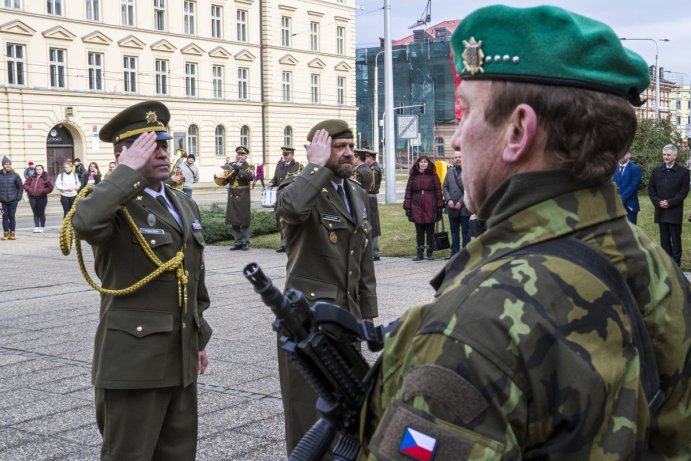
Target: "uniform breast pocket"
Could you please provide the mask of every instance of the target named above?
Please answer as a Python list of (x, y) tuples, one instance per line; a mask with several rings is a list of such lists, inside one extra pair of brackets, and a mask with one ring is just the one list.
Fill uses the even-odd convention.
[[(140, 231), (145, 243), (145, 248), (141, 248), (139, 240), (135, 235), (132, 235), (132, 254), (131, 259), (133, 262), (131, 269), (135, 277), (139, 279), (146, 276), (152, 272), (156, 267), (145, 252), (151, 250), (163, 263), (175, 256), (176, 251), (180, 249), (175, 247), (173, 237), (168, 229), (150, 229), (142, 228)], [(168, 271), (159, 275), (155, 280), (158, 281), (167, 280), (169, 281), (175, 279), (175, 272)]]
[(103, 379), (112, 380), (133, 380), (137, 381), (156, 380), (163, 378), (165, 371), (168, 355), (172, 353), (175, 342), (173, 331), (174, 322), (173, 313), (149, 310), (110, 310), (106, 317), (106, 323), (105, 338), (100, 362)]

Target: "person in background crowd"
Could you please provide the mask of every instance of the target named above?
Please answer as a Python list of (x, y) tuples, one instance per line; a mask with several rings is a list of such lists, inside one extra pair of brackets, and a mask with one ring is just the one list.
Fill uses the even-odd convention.
[(223, 167), (225, 169), (233, 169), (231, 173), (232, 177), (228, 184), (228, 193), (226, 215), (226, 224), (230, 226), (235, 242), (230, 251), (242, 250), (245, 251), (249, 250), (249, 244), (251, 217), (250, 186), (253, 179), (254, 167), (247, 162), (247, 158), (249, 154), (249, 150), (243, 146), (236, 147), (236, 161)]
[(200, 177), (198, 168), (195, 164), (196, 158), (194, 154), (188, 154), (184, 162), (179, 163), (180, 174), (171, 176), (169, 181), (178, 182), (184, 177), (184, 181), (182, 191), (189, 196), (188, 197), (192, 198), (193, 188), (193, 184), (199, 181)]
[(69, 161), (64, 163), (63, 168), (63, 172), (57, 175), (55, 182), (55, 188), (60, 192), (61, 196), (60, 200), (64, 213), (63, 218), (69, 212), (73, 204), (81, 186), (80, 180), (74, 171), (73, 164)]
[(259, 163), (256, 167), (256, 169), (254, 179), (252, 183), (252, 189), (254, 189), (256, 184), (259, 181), (261, 184), (263, 190), (265, 188), (264, 179), (264, 165), (263, 163)]
[(82, 177), (86, 170), (84, 166), (81, 162), (80, 158), (76, 157), (73, 161), (73, 171), (77, 176), (80, 182), (81, 182)]
[(427, 155), (421, 155), (411, 168), (406, 188), (403, 206), (408, 220), (415, 224), (417, 249), (414, 261), (424, 260), (423, 252), (426, 248), (426, 256), (428, 260), (433, 260), (434, 242), (434, 223), (442, 219), (443, 206), (442, 189), (433, 161), (432, 163)]
[[(286, 289), (296, 289), (302, 292), (310, 303), (320, 300), (332, 303), (345, 309), (359, 319), (372, 319), (378, 315), (375, 271), (370, 247), (370, 226), (367, 214), (367, 193), (352, 181), (354, 136), (351, 128), (343, 120), (331, 119), (316, 124), (307, 135), (306, 155), (308, 163), (300, 174), (288, 176), (281, 182), (277, 192), (277, 209), (287, 244)], [(316, 394), (290, 361), (279, 345), (278, 355), (281, 390), (285, 417), (286, 445), (289, 454), (317, 419)]]
[(2, 206), (3, 235), (2, 240), (16, 240), (16, 211), (18, 203), (22, 199), (23, 190), (21, 177), (13, 170), (11, 160), (7, 157), (3, 155), (2, 162), (2, 168), (0, 171), (0, 203)]
[(87, 171), (82, 175), (81, 180), (81, 185), (80, 189), (84, 187), (88, 184), (94, 185), (99, 183), (101, 180), (101, 175), (100, 170), (96, 162), (91, 162), (88, 167)]
[(683, 219), (683, 203), (689, 192), (689, 170), (676, 162), (677, 154), (676, 146), (669, 144), (663, 147), (663, 158), (664, 164), (653, 169), (648, 185), (648, 193), (655, 210), (654, 221), (659, 227), (661, 245), (677, 264), (681, 264), (682, 247), (681, 242), (681, 226)]
[(450, 231), (452, 239), (451, 244), (451, 254), (445, 259), (450, 259), (459, 252), (461, 247), (465, 247), (470, 240), (469, 221), (471, 214), (463, 202), (464, 196), (464, 189), (461, 177), (462, 169), (462, 152), (456, 151), (454, 155), (452, 168), (446, 174), (443, 185), (443, 192), (446, 202)]
[(365, 161), (373, 173), (374, 179), (373, 188), (368, 194), (371, 215), (370, 219), (372, 226), (372, 239), (373, 261), (380, 261), (381, 222), (379, 217), (378, 196), (383, 176), (383, 172), (376, 160), (377, 152), (370, 150), (364, 150), (366, 155)]
[(621, 198), (627, 213), (627, 218), (632, 224), (637, 224), (637, 215), (640, 210), (638, 198), (638, 189), (641, 178), (641, 174), (640, 167), (630, 160), (632, 152), (628, 151), (620, 160), (615, 172), (613, 179), (617, 186)]
[[(268, 184), (270, 188), (279, 187), (282, 182), (287, 178), (298, 174), (302, 171), (303, 165), (294, 160), (294, 156), (295, 148), (285, 146), (281, 147), (282, 153), (282, 159), (277, 162), (272, 179), (270, 180)], [(276, 226), (280, 235), (280, 245), (276, 252), (281, 253), (286, 252), (286, 242), (280, 222), (280, 217), (277, 208), (277, 201), (274, 207)]]
[(521, 8), (493, 5), (470, 12), (460, 21), (450, 39), (454, 66), (461, 79), (456, 95), (463, 114), (450, 145), (463, 153), (464, 204), (487, 223), (487, 230), (453, 258), (431, 282), (436, 292), (430, 303), (409, 309), (385, 337), (382, 355), (368, 382), (368, 396), (360, 417), (360, 460), (432, 459), (436, 461), (485, 460), (688, 460), (691, 453), (691, 312), (691, 285), (671, 258), (638, 227), (630, 224), (611, 175), (636, 135), (637, 119), (633, 106), (643, 105), (640, 96), (651, 85), (647, 61), (624, 47), (615, 31), (601, 22), (552, 6)]
[(25, 180), (32, 176), (35, 172), (34, 162), (29, 162), (27, 163), (27, 167), (24, 171), (23, 175)]
[(109, 163), (108, 171), (105, 174), (103, 178), (104, 179), (109, 177), (115, 169), (117, 167), (117, 163), (113, 161)]
[(23, 187), (29, 197), (29, 201), (33, 214), (35, 227), (33, 233), (43, 233), (45, 228), (46, 220), (45, 212), (48, 200), (48, 194), (52, 192), (54, 187), (52, 180), (44, 169), (43, 165), (36, 165), (34, 174), (25, 180)]

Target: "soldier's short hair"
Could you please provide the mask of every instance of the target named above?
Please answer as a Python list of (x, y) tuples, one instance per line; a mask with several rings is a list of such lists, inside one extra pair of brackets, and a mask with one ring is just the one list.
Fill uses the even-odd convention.
[(485, 115), (486, 121), (493, 125), (498, 126), (508, 117), (519, 104), (527, 104), (534, 109), (538, 117), (540, 126), (545, 130), (547, 136), (546, 151), (554, 155), (555, 166), (570, 173), (574, 179), (606, 179), (611, 177), (618, 161), (632, 144), (637, 125), (634, 109), (626, 99), (612, 94), (585, 89), (557, 86), (546, 87), (538, 84), (503, 81), (492, 81), (491, 96)]

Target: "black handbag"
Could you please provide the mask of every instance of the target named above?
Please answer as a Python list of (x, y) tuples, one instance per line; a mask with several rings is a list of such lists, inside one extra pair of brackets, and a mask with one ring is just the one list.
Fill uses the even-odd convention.
[(435, 223), (434, 246), (434, 250), (442, 250), (450, 248), (449, 234), (446, 229), (445, 231), (444, 218), (442, 214), (441, 225), (441, 230), (439, 230), (439, 222)]

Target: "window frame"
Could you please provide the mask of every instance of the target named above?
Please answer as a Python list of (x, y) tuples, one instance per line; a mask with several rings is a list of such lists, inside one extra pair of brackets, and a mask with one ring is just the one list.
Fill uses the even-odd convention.
[(238, 100), (249, 100), (249, 68), (245, 67), (238, 67)]
[[(137, 92), (137, 77), (138, 57), (131, 55), (123, 55), (123, 93), (136, 94)], [(134, 66), (130, 68), (130, 64), (134, 64)]]
[(320, 75), (314, 73), (310, 75), (310, 86), (311, 100), (312, 104), (319, 104), (321, 99), (320, 94)]
[[(13, 86), (27, 86), (26, 79), (27, 75), (26, 70), (26, 54), (27, 46), (24, 44), (7, 42), (5, 48), (6, 48), (7, 68), (8, 85)], [(16, 52), (17, 50), (21, 50), (21, 57), (17, 57)], [(9, 52), (12, 47), (13, 53)]]
[(316, 21), (310, 21), (310, 51), (319, 52), (319, 35), (320, 23)]
[[(103, 64), (105, 61), (104, 53), (92, 51), (87, 51), (88, 84), (90, 91), (104, 91), (105, 86), (104, 81), (104, 76), (105, 74)], [(98, 57), (98, 63), (92, 61), (92, 57)]]
[(192, 0), (184, 0), (183, 5), (183, 33), (186, 35), (196, 35), (196, 1)]
[[(85, 0), (85, 10), (86, 20), (90, 21), (99, 22), (101, 21), (100, 8), (100, 0)], [(91, 17), (89, 16), (91, 12)]]
[(283, 146), (286, 147), (293, 147), (293, 131), (292, 127), (289, 125), (284, 128), (283, 138)]
[(167, 31), (167, 13), (166, 0), (154, 0), (153, 9), (154, 7), (153, 14), (154, 12), (153, 21), (153, 29), (157, 31)]
[(291, 48), (292, 38), (291, 34), (292, 26), (292, 18), (289, 16), (281, 16), (281, 47)]
[(336, 26), (336, 54), (341, 55), (345, 55), (345, 42), (346, 30), (345, 26)]
[(199, 127), (193, 123), (188, 127), (187, 134), (187, 153), (198, 157), (199, 137)]
[(249, 148), (251, 130), (250, 132), (249, 126), (245, 125), (243, 125), (240, 130), (240, 146), (241, 146)]
[(346, 77), (342, 76), (337, 76), (337, 105), (345, 105), (346, 97), (345, 90), (346, 92)]
[(282, 102), (288, 103), (292, 102), (292, 71), (282, 71), (281, 87), (282, 89)]
[[(225, 69), (223, 65), (217, 64), (212, 64), (212, 97), (216, 99), (224, 99), (224, 81)], [(218, 70), (220, 71), (220, 76), (215, 72)]]
[(169, 86), (168, 82), (169, 78), (169, 61), (165, 59), (155, 59), (155, 90), (157, 95), (165, 96), (169, 95)]
[[(215, 157), (221, 157), (225, 156), (226, 149), (225, 148), (225, 127), (222, 125), (217, 125), (215, 129), (214, 139), (215, 139), (214, 145), (215, 147)], [(220, 128), (220, 133), (218, 132)]]
[(46, 14), (53, 16), (64, 16), (63, 0), (46, 0)]
[(248, 10), (238, 9), (236, 12), (236, 35), (237, 41), (242, 42), (248, 42), (248, 32), (247, 28), (248, 18)]
[(185, 95), (188, 97), (198, 97), (197, 81), (198, 79), (198, 63), (190, 61), (185, 61)]
[[(215, 4), (211, 4), (211, 37), (217, 39), (223, 39), (223, 6)], [(215, 16), (215, 9), (218, 12)]]
[(22, 10), (22, 0), (4, 0), (3, 4), (5, 8), (16, 9)]
[[(49, 82), (50, 88), (63, 89), (67, 88), (66, 76), (67, 62), (66, 64), (67, 54), (67, 50), (63, 48), (59, 48), (49, 47)], [(58, 54), (63, 60), (57, 60)], [(53, 56), (55, 53), (55, 59)]]
[(121, 25), (127, 27), (134, 27), (136, 18), (135, 17), (135, 5), (134, 0), (121, 0)]

